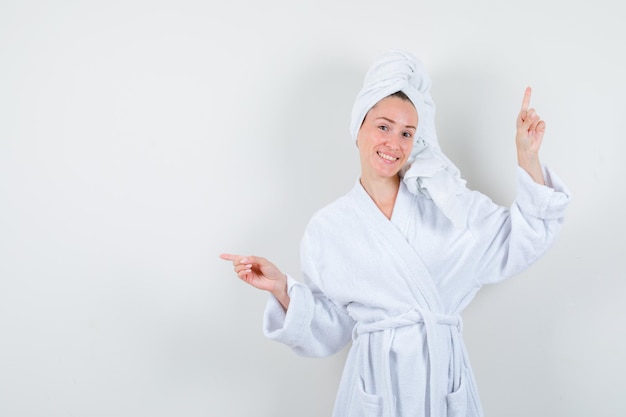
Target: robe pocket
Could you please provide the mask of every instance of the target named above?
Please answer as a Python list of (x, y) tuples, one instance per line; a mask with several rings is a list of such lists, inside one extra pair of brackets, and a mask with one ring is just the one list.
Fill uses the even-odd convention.
[(445, 415), (448, 417), (464, 417), (467, 415), (468, 407), (468, 398), (467, 385), (463, 376), (461, 379), (459, 388), (455, 391), (449, 394), (447, 394), (446, 399), (447, 412)]
[(355, 397), (350, 412), (350, 417), (382, 417), (383, 401), (382, 397), (377, 395), (368, 393), (365, 389), (365, 384), (362, 378), (359, 378), (355, 392)]

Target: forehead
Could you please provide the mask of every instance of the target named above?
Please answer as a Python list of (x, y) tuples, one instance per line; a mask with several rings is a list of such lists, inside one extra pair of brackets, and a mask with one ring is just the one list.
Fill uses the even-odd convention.
[(378, 117), (387, 116), (393, 116), (392, 119), (397, 122), (406, 122), (417, 121), (418, 117), (417, 110), (411, 101), (395, 96), (390, 96), (382, 99), (372, 107), (366, 116)]

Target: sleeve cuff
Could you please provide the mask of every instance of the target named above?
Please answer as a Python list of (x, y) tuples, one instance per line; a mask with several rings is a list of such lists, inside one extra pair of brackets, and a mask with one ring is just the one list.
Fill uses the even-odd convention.
[(263, 329), (265, 336), (271, 339), (285, 344), (291, 347), (298, 346), (303, 336), (303, 331), (308, 328), (312, 318), (314, 301), (312, 293), (308, 287), (298, 282), (288, 275), (288, 292), (290, 299), (288, 311), (286, 311), (274, 296), (270, 294), (264, 313)]
[(535, 217), (550, 220), (561, 218), (570, 201), (571, 197), (569, 190), (557, 175), (547, 167), (543, 167), (546, 185), (537, 184), (524, 169), (518, 166), (517, 169), (517, 182), (518, 190), (516, 202), (522, 211)]

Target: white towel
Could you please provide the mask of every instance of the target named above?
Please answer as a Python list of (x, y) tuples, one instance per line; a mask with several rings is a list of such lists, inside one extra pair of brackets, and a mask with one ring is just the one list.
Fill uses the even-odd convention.
[(423, 65), (418, 59), (408, 52), (394, 49), (387, 52), (374, 62), (366, 74), (363, 87), (358, 94), (353, 107), (350, 128), (352, 139), (356, 141), (359, 130), (368, 111), (383, 98), (400, 91), (406, 94), (414, 105), (418, 114), (418, 125), (412, 152), (406, 166), (402, 169), (401, 174), (409, 190), (415, 194), (422, 194), (430, 198), (457, 227), (465, 227), (468, 207), (456, 197), (467, 190), (466, 183), (460, 176), (460, 171), (442, 152), (438, 143), (435, 126), (435, 105), (430, 93), (431, 81)]

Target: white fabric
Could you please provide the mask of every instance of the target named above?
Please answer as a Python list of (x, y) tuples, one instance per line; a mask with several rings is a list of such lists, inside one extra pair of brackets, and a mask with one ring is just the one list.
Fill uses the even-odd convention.
[(402, 183), (391, 220), (387, 220), (358, 182), (349, 193), (316, 213), (308, 224), (301, 245), (301, 258), (305, 284), (289, 278), (290, 306), (286, 314), (276, 299), (270, 297), (265, 313), (264, 331), (269, 338), (286, 344), (299, 354), (309, 356), (326, 356), (335, 353), (352, 341), (336, 400), (333, 417), (474, 417), (483, 415), (473, 375), (461, 335), (462, 325), (460, 314), (483, 285), (500, 281), (525, 269), (540, 257), (552, 243), (562, 224), (563, 213), (569, 201), (569, 194), (560, 180), (546, 169), (546, 179), (552, 188), (535, 184), (525, 171), (518, 167), (518, 191), (516, 200), (510, 209), (497, 206), (481, 193), (467, 190), (460, 196), (468, 208), (467, 226), (462, 229), (455, 227), (428, 197), (413, 194)]
[(374, 62), (366, 74), (363, 86), (357, 97), (353, 106), (350, 128), (352, 139), (356, 140), (359, 130), (368, 111), (377, 103), (384, 98), (399, 91), (404, 92), (415, 106), (418, 114), (418, 123), (413, 150), (406, 167), (402, 171), (403, 179), (410, 191), (416, 194), (420, 193), (432, 199), (454, 225), (460, 228), (464, 227), (467, 216), (467, 207), (460, 203), (457, 197), (465, 191), (465, 181), (461, 179), (459, 170), (442, 152), (438, 143), (435, 125), (435, 105), (430, 93), (431, 81), (422, 63), (409, 52), (398, 50), (390, 50)]

